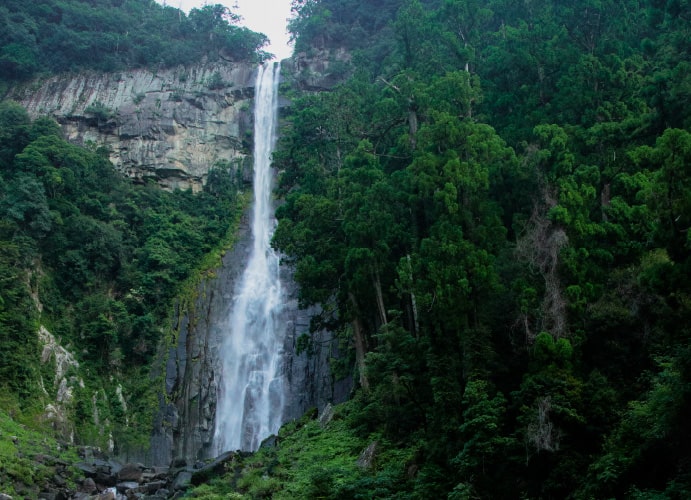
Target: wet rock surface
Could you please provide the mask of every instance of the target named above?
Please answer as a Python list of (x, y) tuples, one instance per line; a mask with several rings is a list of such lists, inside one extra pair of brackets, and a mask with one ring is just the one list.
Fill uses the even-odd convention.
[[(241, 226), (234, 248), (225, 254), (220, 265), (209, 278), (199, 284), (194, 303), (179, 303), (172, 327), (177, 333), (177, 344), (168, 348), (165, 370), (166, 397), (161, 397), (160, 411), (156, 419), (149, 460), (156, 465), (170, 464), (176, 458), (188, 463), (211, 459), (224, 450), (214, 450), (215, 417), (220, 369), (219, 348), (226, 332), (225, 328), (232, 306), (235, 284), (242, 274), (252, 244), (248, 223), (246, 219)], [(339, 356), (338, 347), (330, 332), (322, 331), (314, 334), (310, 349), (298, 353), (298, 338), (309, 331), (310, 319), (317, 309), (299, 310), (297, 303), (297, 290), (288, 267), (281, 272), (281, 282), (287, 289), (287, 298), (282, 319), (288, 327), (284, 347), (287, 352), (293, 353), (284, 367), (288, 385), (283, 418), (284, 422), (299, 418), (311, 407), (322, 409), (329, 404), (346, 401), (352, 386), (351, 378), (336, 379), (329, 365), (330, 359)]]
[[(189, 487), (203, 483), (224, 472), (224, 465), (240, 456), (234, 452), (224, 454), (209, 463), (204, 462), (190, 465), (184, 460), (178, 459), (168, 467), (153, 467), (138, 463), (123, 463), (102, 453), (98, 449), (83, 447), (78, 449), (80, 461), (72, 465), (49, 456), (35, 456), (34, 460), (56, 465), (54, 476), (44, 484), (37, 498), (44, 500), (104, 500), (161, 499), (180, 498)], [(23, 497), (0, 493), (0, 500), (10, 500)], [(72, 488), (67, 485), (77, 485)]]

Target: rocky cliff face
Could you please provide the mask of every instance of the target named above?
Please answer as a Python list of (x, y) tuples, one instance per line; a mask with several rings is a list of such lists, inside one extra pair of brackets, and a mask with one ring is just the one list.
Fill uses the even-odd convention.
[[(178, 341), (168, 349), (165, 370), (166, 396), (161, 398), (161, 408), (155, 424), (150, 460), (155, 465), (167, 465), (173, 462), (191, 464), (214, 456), (213, 440), (220, 368), (219, 347), (226, 332), (225, 327), (230, 314), (235, 284), (241, 276), (250, 252), (251, 236), (246, 220), (241, 227), (235, 247), (223, 256), (221, 265), (199, 285), (194, 299), (188, 303), (181, 302), (176, 313), (173, 326)], [(340, 402), (346, 399), (351, 386), (351, 380), (335, 380), (329, 366), (329, 359), (337, 354), (336, 346), (328, 332), (321, 332), (312, 352), (293, 355), (285, 368), (289, 386), (284, 421), (300, 417), (308, 408), (315, 407), (322, 409), (328, 402)], [(286, 269), (282, 280), (289, 288), (284, 320), (288, 326), (285, 349), (295, 354), (299, 335), (309, 329), (310, 311), (297, 310), (297, 291), (292, 283), (290, 271)]]
[(61, 124), (69, 141), (82, 145), (92, 144), (109, 148), (111, 161), (117, 170), (134, 179), (154, 178), (165, 188), (199, 189), (205, 180), (206, 172), (219, 160), (243, 159), (251, 141), (251, 99), (254, 94), (254, 64), (215, 63), (157, 71), (139, 70), (106, 74), (80, 74), (72, 76), (58, 76), (13, 89), (9, 96), (24, 106), (32, 117), (50, 115)]

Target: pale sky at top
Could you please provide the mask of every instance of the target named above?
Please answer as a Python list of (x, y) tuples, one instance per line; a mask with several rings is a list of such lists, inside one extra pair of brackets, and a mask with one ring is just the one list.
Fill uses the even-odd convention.
[[(165, 0), (165, 4), (182, 10), (188, 13), (193, 8), (198, 8), (207, 5), (221, 4), (230, 7), (232, 11), (239, 14), (244, 18), (240, 24), (254, 31), (266, 34), (272, 42), (265, 50), (274, 53), (279, 60), (289, 57), (293, 49), (287, 45), (289, 36), (286, 32), (287, 20), (290, 16), (290, 8), (291, 0)], [(156, 0), (160, 3), (164, 3), (164, 0)], [(238, 9), (231, 8), (237, 4)]]

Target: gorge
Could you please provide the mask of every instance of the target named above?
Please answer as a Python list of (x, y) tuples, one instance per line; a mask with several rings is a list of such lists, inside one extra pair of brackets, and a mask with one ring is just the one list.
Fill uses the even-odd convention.
[(178, 458), (191, 462), (212, 457), (229, 450), (253, 450), (285, 421), (298, 418), (309, 408), (323, 409), (327, 404), (345, 400), (352, 384), (349, 377), (335, 377), (328, 363), (340, 350), (330, 331), (322, 330), (314, 333), (314, 349), (297, 353), (298, 337), (309, 331), (311, 316), (317, 309), (299, 309), (297, 301), (298, 291), (292, 280), (292, 269), (279, 265), (279, 256), (271, 247), (271, 237), (275, 223), (273, 212), (273, 181), (275, 174), (271, 166), (271, 154), (275, 138), (279, 104), (278, 85), (282, 77), (280, 63), (268, 63), (254, 70), (256, 84), (253, 88), (253, 180), (254, 199), (249, 215), (243, 217), (233, 248), (223, 256), (222, 266), (214, 271), (214, 275), (201, 283), (192, 302), (182, 302), (173, 325), (178, 344), (167, 352), (166, 391), (169, 402), (163, 405), (156, 422), (149, 461), (164, 466)]

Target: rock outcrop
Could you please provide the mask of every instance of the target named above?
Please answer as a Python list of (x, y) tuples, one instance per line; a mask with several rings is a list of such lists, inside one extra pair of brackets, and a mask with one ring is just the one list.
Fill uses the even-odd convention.
[(45, 387), (46, 381), (42, 381), (45, 395), (49, 395), (52, 402), (46, 405), (42, 418), (51, 425), (62, 439), (72, 442), (74, 435), (74, 428), (69, 416), (72, 402), (74, 388), (78, 385), (83, 386), (83, 381), (75, 375), (78, 371), (79, 364), (73, 353), (64, 348), (42, 324), (37, 335), (42, 346), (41, 363), (46, 364), (53, 363), (55, 370), (55, 374), (52, 384), (48, 388), (50, 392)]
[[(32, 490), (23, 490), (20, 484), (12, 485), (32, 498), (62, 500), (128, 500), (132, 499), (157, 500), (180, 498), (188, 488), (204, 483), (225, 473), (228, 468), (241, 467), (243, 460), (250, 454), (238, 452), (228, 452), (209, 462), (188, 463), (183, 460), (179, 460), (169, 466), (151, 467), (138, 463), (123, 463), (103, 453), (98, 448), (80, 447), (76, 449), (80, 460), (72, 464), (55, 457), (38, 454), (31, 458), (37, 465), (41, 465), (50, 474), (46, 476), (40, 485), (33, 485)], [(11, 500), (17, 498), (0, 492), (0, 500)]]
[(56, 76), (11, 89), (8, 96), (24, 106), (32, 117), (51, 116), (61, 124), (68, 140), (80, 145), (106, 146), (115, 169), (136, 180), (154, 178), (166, 189), (200, 189), (208, 171), (219, 160), (243, 159), (251, 141), (251, 100), (254, 94), (254, 64), (215, 63), (155, 71), (141, 69), (108, 74), (90, 73)]
[(319, 50), (315, 49), (310, 53), (304, 52), (295, 54), (293, 58), (284, 63), (283, 68), (292, 75), (292, 80), (297, 87), (307, 91), (328, 91), (344, 81), (352, 72), (351, 55), (345, 48), (324, 48)]

